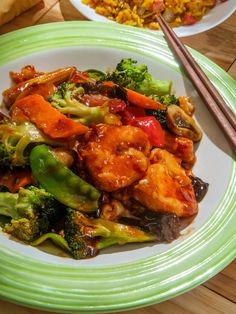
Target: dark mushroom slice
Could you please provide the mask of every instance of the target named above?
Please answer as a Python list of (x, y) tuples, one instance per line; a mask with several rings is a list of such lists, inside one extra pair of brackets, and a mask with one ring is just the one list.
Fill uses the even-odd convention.
[(186, 114), (186, 112), (178, 106), (174, 105), (170, 105), (167, 109), (167, 115), (166, 120), (168, 128), (175, 134), (188, 138), (195, 142), (197, 142), (201, 140), (202, 136), (202, 132), (200, 128), (196, 123), (193, 118)]

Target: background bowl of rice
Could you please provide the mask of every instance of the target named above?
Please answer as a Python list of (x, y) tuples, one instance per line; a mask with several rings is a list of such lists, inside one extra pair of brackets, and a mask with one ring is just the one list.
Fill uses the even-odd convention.
[[(184, 37), (194, 35), (208, 30), (220, 24), (228, 18), (236, 9), (236, 0), (229, 0), (225, 2), (217, 1), (217, 5), (212, 9), (208, 11), (206, 15), (204, 15), (202, 19), (195, 24), (187, 26), (180, 26), (175, 28), (175, 31), (179, 37)], [(84, 16), (90, 20), (95, 21), (100, 21), (104, 22), (115, 23), (115, 22), (102, 15), (96, 13), (95, 10), (86, 5), (80, 0), (70, 0), (73, 6)], [(107, 6), (109, 8), (109, 2), (114, 0), (106, 0)], [(99, 2), (94, 0), (94, 3)], [(158, 32), (160, 31), (155, 31)]]

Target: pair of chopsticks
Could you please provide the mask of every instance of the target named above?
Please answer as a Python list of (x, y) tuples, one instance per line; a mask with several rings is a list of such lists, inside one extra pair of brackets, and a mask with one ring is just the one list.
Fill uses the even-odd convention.
[(161, 15), (157, 16), (157, 20), (165, 36), (167, 41), (178, 59), (184, 68), (196, 89), (198, 93), (201, 97), (208, 109), (211, 113), (220, 128), (224, 133), (230, 143), (235, 154), (236, 154), (236, 117), (229, 107), (227, 105), (222, 97), (213, 85), (197, 63), (182, 43), (173, 30), (162, 17)]

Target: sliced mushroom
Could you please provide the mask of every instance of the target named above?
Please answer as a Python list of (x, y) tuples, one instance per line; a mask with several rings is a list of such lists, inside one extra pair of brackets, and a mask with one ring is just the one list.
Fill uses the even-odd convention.
[(165, 10), (162, 15), (166, 22), (170, 23), (174, 21), (175, 19), (175, 14), (173, 10), (169, 8), (165, 9)]
[(179, 135), (180, 136), (186, 137), (196, 142), (200, 140), (202, 136), (202, 132), (198, 125), (196, 123), (193, 118), (186, 114), (185, 111), (178, 106), (176, 105), (169, 105), (167, 109), (167, 116), (166, 120), (168, 128), (175, 134)]

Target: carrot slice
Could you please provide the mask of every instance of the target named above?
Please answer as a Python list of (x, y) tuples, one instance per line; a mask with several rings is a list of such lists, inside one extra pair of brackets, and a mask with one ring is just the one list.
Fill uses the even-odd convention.
[(11, 119), (14, 123), (15, 122), (21, 123), (27, 121), (29, 121), (28, 117), (24, 114), (22, 110), (16, 106), (15, 105), (13, 109), (12, 107), (11, 113), (10, 111)]
[[(43, 97), (37, 94), (33, 94), (23, 98), (16, 101), (13, 108), (12, 117), (17, 121), (19, 116), (20, 123), (24, 115), (27, 120), (33, 123), (48, 136), (54, 139), (65, 139), (73, 136), (82, 134), (88, 131), (88, 128), (85, 126), (68, 118), (56, 109), (52, 107), (50, 103), (46, 101)], [(17, 110), (22, 111), (17, 113)]]
[[(154, 100), (148, 97), (130, 89), (126, 88), (125, 89), (127, 92), (127, 97), (129, 102), (134, 105), (145, 109), (157, 109), (166, 110), (166, 109), (161, 103)], [(110, 81), (106, 81), (105, 80), (104, 85), (111, 86), (111, 87), (116, 85), (118, 85)]]
[(134, 105), (145, 109), (157, 109), (166, 110), (166, 108), (160, 103), (150, 98), (132, 90), (128, 89), (126, 89), (127, 93), (128, 101)]

